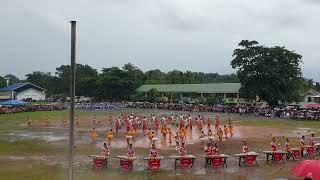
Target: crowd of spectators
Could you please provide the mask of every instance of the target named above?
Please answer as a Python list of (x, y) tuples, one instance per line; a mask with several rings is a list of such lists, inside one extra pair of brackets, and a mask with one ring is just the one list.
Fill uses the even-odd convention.
[[(97, 111), (95, 110), (103, 110), (118, 109), (131, 108), (154, 109), (173, 110), (182, 111), (205, 112), (235, 113), (242, 115), (248, 115), (261, 116), (273, 118), (276, 117), (280, 118), (307, 119), (320, 120), (320, 109), (305, 109), (296, 107), (280, 108), (259, 107), (238, 105), (223, 105), (219, 104), (213, 105), (203, 105), (189, 104), (167, 103), (157, 103), (125, 102), (101, 102), (97, 103), (77, 103), (75, 106), (76, 109)], [(0, 114), (4, 114), (22, 112), (42, 111), (63, 110), (70, 106), (67, 104), (48, 104), (46, 105), (36, 105), (14, 106), (0, 106)]]
[(89, 110), (104, 110), (117, 109), (121, 109), (129, 107), (127, 102), (106, 102), (92, 103), (88, 103), (82, 102), (84, 103), (77, 103), (75, 106), (76, 109)]
[(0, 109), (0, 114), (6, 114), (13, 113), (26, 112), (43, 111), (51, 111), (62, 110), (66, 109), (64, 105), (65, 104), (47, 104), (45, 105), (32, 105), (14, 106), (1, 106)]
[(219, 104), (213, 105), (205, 105), (187, 104), (165, 103), (130, 103), (128, 107), (134, 108), (155, 109), (176, 110), (183, 111), (206, 112), (210, 112), (233, 113), (238, 113), (241, 115), (245, 115), (252, 114), (250, 115), (269, 117), (273, 118), (276, 117), (280, 118), (309, 119), (320, 120), (320, 109), (306, 109), (295, 107), (281, 108), (259, 107), (250, 106), (236, 105), (223, 105)]

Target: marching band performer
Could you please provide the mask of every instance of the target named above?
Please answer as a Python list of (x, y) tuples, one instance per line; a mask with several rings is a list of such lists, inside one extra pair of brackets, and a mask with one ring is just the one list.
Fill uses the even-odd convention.
[(214, 135), (211, 129), (208, 129), (208, 133), (207, 136), (209, 137), (214, 136)]
[(228, 119), (228, 125), (230, 136), (231, 138), (233, 135), (233, 131), (234, 131), (232, 123), (230, 117)]
[(305, 136), (302, 136), (302, 137), (299, 142), (301, 154), (301, 156), (302, 158), (304, 154), (305, 144)]
[(182, 142), (180, 148), (179, 146), (178, 151), (180, 156), (185, 156), (187, 152), (186, 151), (185, 145), (184, 142)]
[(276, 143), (276, 140), (274, 136), (272, 139), (272, 142), (270, 143), (272, 150), (273, 151), (277, 151), (277, 147), (281, 146), (280, 145), (277, 141)]
[(27, 119), (28, 119), (27, 122), (27, 127), (31, 127), (32, 120), (30, 116), (28, 116)]
[(219, 124), (220, 124), (219, 120), (219, 116), (217, 114), (215, 117), (215, 130), (218, 131), (219, 129)]
[(208, 118), (207, 121), (207, 128), (210, 129), (211, 129), (211, 125), (210, 118)]
[(315, 143), (314, 142), (314, 134), (311, 134), (310, 141), (310, 146), (312, 146), (313, 147)]
[(96, 142), (97, 133), (95, 128), (94, 127), (90, 133), (90, 137), (91, 137), (93, 143)]
[(176, 149), (178, 149), (180, 145), (180, 141), (178, 132), (176, 132), (176, 134), (174, 138), (175, 138)]
[(184, 142), (186, 140), (187, 132), (185, 128), (183, 126), (179, 131), (179, 135), (181, 142)]
[(113, 131), (111, 128), (106, 134), (106, 139), (108, 143), (108, 145), (111, 145), (111, 142), (113, 138)]
[(155, 118), (154, 125), (154, 130), (158, 131), (159, 123), (157, 119), (158, 118)]
[(130, 143), (128, 147), (128, 149), (127, 156), (130, 157), (134, 157), (135, 153), (132, 143)]
[(116, 129), (116, 133), (118, 133), (120, 125), (121, 118), (119, 117), (120, 118), (116, 120), (115, 125)]
[(285, 140), (285, 142), (286, 140), (285, 145), (286, 159), (289, 159), (290, 155), (290, 150), (291, 148), (290, 147), (289, 138), (286, 137)]
[(188, 119), (189, 123), (189, 129), (192, 130), (192, 125), (193, 121), (192, 123), (192, 118), (190, 114), (189, 115)]
[(218, 128), (217, 134), (219, 138), (219, 141), (222, 142), (223, 134), (223, 132), (221, 128)]
[(109, 117), (109, 123), (111, 126), (113, 122), (112, 121), (112, 114), (110, 112)]
[(95, 114), (92, 119), (92, 122), (93, 126), (96, 126), (96, 123), (97, 119)]
[(224, 129), (223, 129), (225, 136), (226, 139), (228, 139), (228, 135), (229, 131), (228, 127), (225, 125), (224, 124)]
[(206, 146), (204, 148), (204, 152), (206, 156), (212, 155), (212, 145), (210, 141), (208, 141)]
[(104, 146), (103, 152), (102, 150), (101, 155), (103, 156), (109, 156), (110, 154), (110, 150), (107, 144), (108, 143), (104, 143), (103, 147)]
[(217, 143), (215, 142), (213, 147), (212, 150), (212, 154), (215, 155), (220, 155), (221, 151)]
[(145, 135), (148, 135), (149, 143), (149, 148), (151, 144), (152, 146), (153, 142), (153, 138), (155, 138), (155, 132), (154, 131), (150, 131), (150, 127), (149, 130), (149, 132)]
[(174, 134), (172, 130), (170, 129), (172, 128), (168, 128), (169, 139), (169, 143), (171, 146), (172, 142), (172, 138), (174, 137)]
[(161, 130), (162, 136), (163, 134), (163, 139), (166, 140), (167, 129), (166, 125), (162, 125)]
[(68, 119), (64, 118), (62, 124), (64, 127), (67, 125), (67, 120)]
[[(210, 142), (207, 142), (207, 144), (204, 148), (204, 152), (205, 156), (211, 156), (212, 154), (212, 146)], [(211, 159), (210, 158), (206, 158), (206, 164), (210, 164), (211, 163)]]
[(285, 144), (285, 151), (288, 152), (289, 152), (291, 148), (290, 147), (289, 138), (286, 137), (285, 140), (286, 141)]
[(249, 151), (249, 147), (247, 145), (246, 140), (243, 140), (243, 144), (242, 151), (244, 153), (248, 153)]
[(143, 132), (144, 134), (147, 128), (147, 120), (145, 116), (142, 120), (142, 126)]
[(158, 151), (154, 143), (153, 143), (151, 148), (150, 151), (149, 156), (152, 157), (157, 157), (158, 155)]

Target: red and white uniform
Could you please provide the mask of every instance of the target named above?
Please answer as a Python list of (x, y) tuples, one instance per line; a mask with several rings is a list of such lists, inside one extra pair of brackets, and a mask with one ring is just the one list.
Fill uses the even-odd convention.
[(220, 153), (220, 148), (218, 147), (213, 147), (212, 149), (212, 153), (215, 155), (219, 155)]
[(276, 151), (278, 146), (280, 145), (276, 142), (272, 141), (270, 144), (272, 149), (272, 151)]
[(314, 146), (315, 142), (314, 144), (314, 138), (312, 136), (310, 139), (310, 146)]
[(242, 149), (243, 154), (244, 153), (248, 153), (249, 151), (249, 149), (247, 145), (244, 145)]
[(147, 119), (143, 119), (142, 122), (143, 131), (145, 131), (147, 129), (146, 120)]
[(182, 156), (186, 155), (186, 148), (181, 146), (182, 147), (179, 147), (178, 151), (180, 156)]
[(129, 157), (133, 157), (135, 153), (133, 148), (128, 147), (130, 148), (128, 148), (127, 156)]
[(150, 157), (157, 157), (158, 155), (158, 150), (155, 148), (151, 148), (150, 151)]
[(192, 117), (190, 115), (188, 119), (189, 123), (189, 127), (192, 131)]
[(110, 151), (109, 148), (104, 148), (103, 152), (102, 150), (102, 155), (105, 156), (109, 156), (110, 155)]
[(285, 151), (288, 151), (286, 152), (290, 151), (290, 146), (289, 142), (285, 142)]
[(216, 116), (215, 121), (215, 129), (217, 130), (219, 127), (219, 120)]
[(210, 146), (205, 146), (204, 151), (205, 155), (212, 155), (212, 147)]
[(180, 119), (179, 124), (179, 129), (183, 129), (181, 128), (184, 127), (184, 120), (182, 119)]
[(159, 124), (157, 119), (155, 119), (154, 126), (155, 130), (158, 130)]
[(304, 151), (305, 144), (305, 140), (303, 139), (301, 139), (299, 143), (301, 150), (302, 151)]
[(166, 117), (163, 116), (161, 122), (161, 123), (165, 124), (163, 123), (166, 123)]
[(208, 129), (211, 129), (211, 123), (209, 118), (208, 117), (207, 124)]
[(118, 132), (120, 124), (120, 119), (116, 120), (116, 132)]

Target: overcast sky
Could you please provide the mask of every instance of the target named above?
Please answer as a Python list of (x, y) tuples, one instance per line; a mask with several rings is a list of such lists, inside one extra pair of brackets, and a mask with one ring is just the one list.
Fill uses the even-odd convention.
[(320, 0), (162, 0), (0, 0), (0, 75), (11, 73), (23, 78), (25, 74), (34, 71), (54, 72), (55, 68), (70, 61), (70, 27), (69, 20), (77, 20), (77, 62), (90, 65), (100, 71), (103, 67), (116, 66), (121, 66), (125, 63), (130, 62), (139, 67), (144, 71), (157, 68), (166, 71), (175, 69), (208, 72), (216, 72), (223, 74), (235, 72), (230, 66), (233, 51), (242, 39), (256, 40), (262, 44), (269, 46), (281, 45), (304, 56), (302, 68), (304, 76), (320, 81)]

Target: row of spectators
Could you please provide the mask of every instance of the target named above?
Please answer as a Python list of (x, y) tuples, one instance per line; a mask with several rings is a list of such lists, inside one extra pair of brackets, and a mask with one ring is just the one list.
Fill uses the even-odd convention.
[(186, 104), (164, 103), (130, 103), (128, 107), (135, 108), (155, 109), (176, 110), (183, 111), (206, 112), (211, 112), (234, 113), (238, 113), (241, 115), (251, 114), (257, 116), (261, 116), (275, 118), (273, 117), (284, 118), (305, 119), (309, 119), (320, 120), (320, 109), (316, 110), (317, 109), (310, 109), (288, 108), (278, 108), (260, 107), (233, 105), (219, 105), (221, 104), (213, 105), (204, 105)]
[[(286, 108), (280, 109), (281, 108), (258, 107), (249, 106), (231, 105), (204, 105), (186, 104), (164, 103), (143, 103), (135, 102), (137, 103), (119, 102), (102, 102), (100, 103), (77, 103), (75, 107), (76, 109), (87, 110), (103, 110), (118, 109), (131, 108), (154, 109), (173, 110), (182, 111), (205, 112), (237, 113), (241, 115), (245, 115), (249, 114), (257, 116), (285, 118), (304, 119), (309, 119), (320, 120), (320, 109), (317, 110), (313, 109)], [(49, 104), (47, 105), (36, 105), (14, 106), (4, 106), (0, 107), (0, 114), (4, 114), (22, 112), (43, 111), (62, 110), (66, 109), (70, 105), (66, 104)]]
[(48, 104), (46, 105), (32, 105), (14, 106), (1, 106), (0, 109), (0, 114), (6, 114), (13, 113), (26, 112), (43, 111), (47, 111), (62, 110), (66, 109), (64, 105), (62, 104)]
[(75, 106), (76, 109), (89, 110), (105, 110), (116, 109), (120, 109), (127, 108), (129, 106), (128, 103), (124, 102), (102, 102), (98, 103), (77, 103)]

